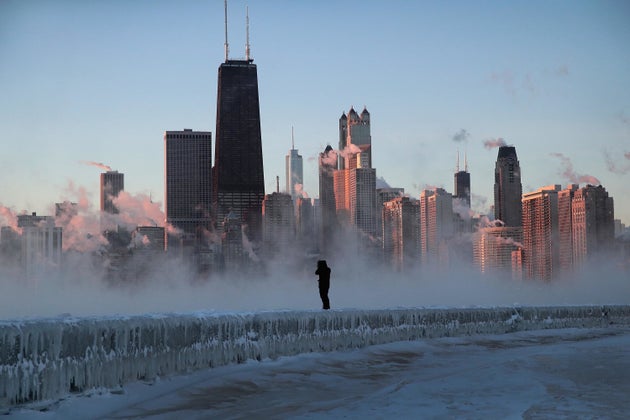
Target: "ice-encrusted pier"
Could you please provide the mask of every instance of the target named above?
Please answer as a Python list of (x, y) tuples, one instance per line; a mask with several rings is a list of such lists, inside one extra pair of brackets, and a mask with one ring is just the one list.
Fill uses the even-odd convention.
[(0, 406), (9, 406), (31, 401), (55, 399), (67, 394), (93, 388), (118, 388), (127, 382), (241, 362), (249, 359), (260, 360), (309, 352), (322, 352), (358, 348), (370, 345), (426, 338), (478, 334), (499, 334), (516, 331), (558, 328), (588, 328), (630, 324), (630, 305), (614, 306), (517, 307), (511, 308), (346, 310), (296, 312), (292, 311), (230, 314), (203, 313), (152, 315), (127, 317), (71, 318), (13, 321), (0, 321)]

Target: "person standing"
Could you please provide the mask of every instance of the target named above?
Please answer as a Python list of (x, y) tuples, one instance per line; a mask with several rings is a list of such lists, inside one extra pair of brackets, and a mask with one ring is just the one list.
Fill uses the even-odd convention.
[(330, 285), (330, 279), (331, 269), (327, 265), (326, 260), (319, 260), (317, 264), (317, 269), (315, 273), (317, 275), (319, 275), (319, 292), (321, 300), (323, 305), (323, 309), (327, 310), (330, 309), (330, 304), (328, 296), (328, 293)]

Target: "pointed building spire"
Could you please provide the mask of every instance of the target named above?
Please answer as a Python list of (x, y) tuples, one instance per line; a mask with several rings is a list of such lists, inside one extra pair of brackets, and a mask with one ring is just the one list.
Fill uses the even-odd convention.
[(294, 150), (295, 149), (294, 144), (294, 127), (292, 126), (291, 138), (292, 142), (292, 150)]

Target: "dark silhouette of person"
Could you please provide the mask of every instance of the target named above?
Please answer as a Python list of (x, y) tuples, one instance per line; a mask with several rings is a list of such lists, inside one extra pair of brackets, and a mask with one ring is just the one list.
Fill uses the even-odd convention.
[(319, 260), (317, 264), (317, 269), (315, 273), (317, 275), (319, 275), (319, 292), (321, 300), (323, 305), (323, 309), (327, 310), (330, 309), (330, 304), (328, 296), (328, 293), (330, 285), (330, 277), (331, 269), (327, 265), (326, 260)]

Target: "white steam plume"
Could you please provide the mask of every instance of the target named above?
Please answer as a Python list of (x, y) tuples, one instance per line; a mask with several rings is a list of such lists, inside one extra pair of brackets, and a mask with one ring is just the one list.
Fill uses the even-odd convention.
[(577, 184), (584, 183), (594, 185), (601, 185), (600, 181), (595, 177), (590, 175), (586, 175), (578, 174), (574, 171), (572, 162), (569, 158), (565, 156), (561, 153), (550, 153), (550, 155), (556, 157), (560, 159), (562, 163), (562, 170), (559, 175), (563, 176), (568, 182)]
[(15, 212), (10, 208), (4, 206), (0, 203), (0, 227), (5, 226), (9, 227), (15, 231), (18, 231), (17, 222), (17, 216)]
[(351, 157), (359, 153), (361, 153), (361, 150), (357, 145), (353, 144), (348, 144), (343, 150), (338, 152), (341, 156), (341, 157), (346, 158)]
[(296, 193), (298, 197), (307, 198), (309, 197), (307, 193), (303, 189), (303, 184), (299, 183), (295, 183), (294, 186), (295, 193)]
[(91, 166), (94, 166), (99, 168), (105, 171), (110, 171), (113, 169), (109, 166), (99, 162), (89, 161), (81, 161), (80, 163)]
[(493, 139), (485, 140), (483, 144), (485, 148), (489, 150), (495, 148), (499, 147), (508, 146), (503, 138), (496, 138), (498, 139)]
[(119, 213), (111, 216), (114, 216), (117, 223), (130, 229), (134, 229), (138, 226), (163, 226), (165, 215), (161, 209), (161, 203), (157, 202), (154, 203), (148, 195), (144, 194), (133, 195), (125, 191), (121, 191), (118, 196), (113, 199), (113, 203), (118, 210), (119, 208)]

